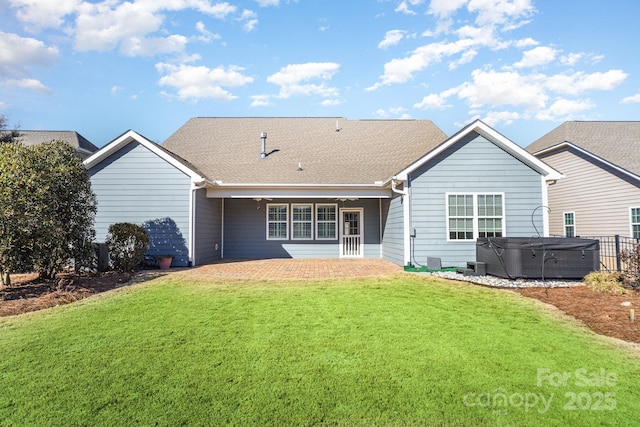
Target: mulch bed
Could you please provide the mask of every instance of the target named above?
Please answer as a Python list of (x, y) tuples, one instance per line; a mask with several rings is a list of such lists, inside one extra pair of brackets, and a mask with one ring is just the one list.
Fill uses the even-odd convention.
[[(548, 289), (548, 295), (544, 288), (525, 288), (514, 291), (528, 297), (533, 298), (556, 307), (566, 314), (575, 318), (597, 333), (626, 341), (640, 344), (640, 292), (633, 290), (622, 296), (604, 294), (596, 292), (584, 286)], [(9, 316), (38, 310), (69, 303), (106, 291), (153, 278), (163, 273), (157, 270), (141, 271), (134, 275), (110, 272), (94, 276), (86, 275), (61, 274), (55, 281), (39, 281), (36, 275), (12, 275), (12, 287), (0, 287), (0, 316)], [(633, 323), (630, 319), (630, 309), (634, 309), (638, 318)]]
[(0, 287), (0, 317), (25, 313), (70, 303), (98, 293), (121, 287), (139, 280), (130, 274), (109, 272), (98, 275), (79, 275), (66, 273), (60, 274), (56, 279), (47, 281), (39, 280), (36, 274), (11, 275), (12, 287)]
[[(640, 343), (640, 293), (636, 290), (629, 290), (627, 294), (621, 296), (605, 294), (594, 291), (585, 286), (565, 288), (553, 288), (548, 290), (548, 297), (544, 288), (529, 288), (516, 290), (521, 294), (555, 306), (563, 312), (579, 320), (596, 333), (634, 343)], [(630, 309), (634, 309), (636, 317), (635, 322), (630, 320)]]

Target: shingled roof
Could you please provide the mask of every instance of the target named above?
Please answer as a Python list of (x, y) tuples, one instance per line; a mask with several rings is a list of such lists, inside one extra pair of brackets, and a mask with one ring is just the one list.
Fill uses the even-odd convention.
[(96, 152), (98, 148), (88, 140), (77, 132), (75, 131), (57, 131), (35, 130), (19, 130), (19, 136), (17, 139), (25, 145), (33, 145), (56, 140), (65, 141), (75, 148), (88, 154)]
[(570, 121), (564, 123), (534, 142), (525, 149), (533, 154), (560, 146), (564, 143), (569, 143), (586, 151), (636, 175), (640, 176), (640, 121)]
[[(433, 122), (425, 120), (348, 120), (340, 117), (304, 118), (257, 117), (253, 118), (223, 118), (200, 117), (191, 119), (164, 142), (162, 147), (189, 161), (210, 180), (238, 184), (372, 184), (389, 178), (443, 142), (447, 137)], [(261, 135), (263, 131), (267, 133), (265, 158), (261, 158)]]

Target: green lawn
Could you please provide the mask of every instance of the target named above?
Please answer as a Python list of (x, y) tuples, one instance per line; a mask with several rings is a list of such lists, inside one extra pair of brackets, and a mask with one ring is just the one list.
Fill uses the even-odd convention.
[(394, 278), (287, 283), (229, 281), (191, 282), (175, 274), (151, 282), (42, 312), (0, 320), (0, 425), (517, 425), (631, 425), (640, 414), (640, 358), (637, 353), (600, 338), (513, 293), (407, 275)]

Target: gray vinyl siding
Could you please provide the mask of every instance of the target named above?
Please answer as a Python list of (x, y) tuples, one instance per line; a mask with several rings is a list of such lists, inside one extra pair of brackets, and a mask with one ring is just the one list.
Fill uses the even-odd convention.
[(89, 170), (92, 188), (97, 198), (98, 208), (95, 224), (97, 242), (104, 242), (110, 224), (121, 222), (129, 222), (143, 225), (150, 233), (151, 243), (148, 255), (170, 254), (174, 256), (173, 266), (188, 266), (190, 195), (190, 178), (140, 144), (132, 142)]
[[(364, 208), (364, 256), (370, 258), (380, 258), (380, 252), (380, 207), (378, 199), (368, 199), (340, 202), (330, 199), (276, 199), (269, 201), (263, 200), (259, 203), (250, 199), (224, 199), (224, 258), (231, 259), (297, 258), (340, 258), (339, 245), (339, 240), (276, 240), (266, 240), (266, 221), (267, 203), (282, 204), (315, 203), (336, 203), (338, 210), (343, 207)], [(289, 210), (289, 227), (291, 216), (291, 210)], [(314, 213), (314, 228), (315, 226), (315, 211)]]
[(503, 150), (476, 133), (472, 133), (411, 175), (410, 182), (412, 228), (416, 230), (413, 252), (415, 263), (424, 264), (428, 255), (441, 258), (443, 266), (464, 266), (466, 262), (475, 260), (475, 242), (447, 242), (447, 231), (446, 193), (504, 193), (506, 223), (504, 227), (505, 236), (534, 236), (536, 232), (531, 221), (531, 215), (536, 210), (534, 217), (537, 229), (543, 234), (543, 221), (541, 209), (535, 209), (542, 204), (542, 182), (539, 174)]
[(394, 197), (390, 200), (383, 201), (382, 220), (383, 227), (382, 250), (382, 257), (385, 259), (398, 265), (404, 265), (404, 222), (402, 197), (394, 192)]
[(564, 178), (549, 186), (550, 224), (550, 235), (564, 235), (563, 212), (575, 212), (575, 231), (577, 236), (611, 236), (615, 235), (630, 236), (630, 207), (640, 207), (640, 182), (629, 177), (577, 151), (568, 148), (540, 158), (564, 174)]
[(205, 189), (196, 190), (195, 201), (195, 214), (194, 253), (194, 265), (200, 265), (213, 262), (221, 257), (222, 239), (222, 199), (211, 199), (207, 198)]

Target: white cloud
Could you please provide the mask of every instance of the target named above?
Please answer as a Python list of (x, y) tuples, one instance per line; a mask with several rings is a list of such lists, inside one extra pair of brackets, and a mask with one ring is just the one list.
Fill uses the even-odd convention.
[(386, 32), (384, 39), (378, 44), (378, 48), (383, 49), (393, 46), (399, 43), (404, 37), (407, 31), (399, 30), (391, 30)]
[(616, 87), (625, 80), (628, 74), (620, 70), (610, 70), (604, 73), (600, 72), (589, 74), (582, 72), (576, 72), (572, 74), (559, 74), (547, 77), (545, 83), (546, 88), (557, 93), (568, 95), (579, 95), (587, 91), (594, 90), (610, 90)]
[[(209, 0), (139, 0), (135, 1), (107, 0), (92, 2), (77, 0), (59, 0), (55, 2), (42, 0), (9, 0), (12, 8), (16, 9), (16, 15), (18, 19), (35, 28), (57, 28), (74, 37), (74, 49), (81, 51), (102, 51), (118, 49), (126, 55), (139, 55), (146, 56), (166, 53), (183, 52), (188, 39), (179, 34), (169, 35), (163, 27), (166, 12), (175, 12), (190, 9), (217, 19), (224, 19), (238, 12), (237, 7), (227, 2), (219, 2), (213, 3)], [(245, 10), (239, 16), (238, 20), (242, 22), (245, 29), (249, 31), (255, 27), (257, 20), (255, 13)], [(196, 28), (202, 35), (196, 39), (206, 41), (220, 37), (207, 31), (200, 22)]]
[(253, 78), (241, 74), (244, 68), (232, 65), (226, 68), (221, 66), (214, 68), (210, 68), (203, 66), (177, 65), (166, 63), (159, 63), (155, 65), (159, 73), (164, 74), (157, 83), (161, 86), (168, 86), (177, 90), (177, 97), (182, 100), (190, 99), (195, 100), (205, 98), (209, 98), (221, 101), (227, 101), (238, 98), (223, 88), (228, 87), (238, 87), (253, 82)]
[(432, 0), (428, 12), (430, 14), (435, 15), (441, 19), (450, 17), (451, 15), (466, 4), (468, 0)]
[(110, 94), (113, 96), (117, 95), (120, 92), (125, 89), (124, 87), (115, 85), (111, 87)]
[(263, 94), (261, 95), (255, 95), (251, 96), (252, 101), (250, 105), (250, 107), (270, 106), (274, 105), (270, 100), (271, 95)]
[(196, 31), (201, 34), (195, 38), (198, 40), (207, 43), (214, 39), (217, 40), (221, 38), (220, 34), (214, 33), (213, 33), (207, 30), (205, 25), (202, 21), (198, 21), (196, 24)]
[(395, 10), (397, 12), (403, 13), (409, 15), (414, 15), (417, 13), (411, 9), (411, 6), (416, 6), (421, 4), (425, 1), (423, 0), (402, 0), (398, 5)]
[(255, 29), (258, 23), (257, 14), (253, 11), (245, 9), (237, 20), (243, 22), (243, 27), (245, 31), (249, 32)]
[(29, 78), (22, 79), (8, 79), (2, 82), (8, 86), (13, 86), (34, 91), (39, 92), (46, 94), (51, 94), (52, 90), (48, 87), (38, 80)]
[(520, 119), (521, 115), (517, 112), (503, 111), (489, 111), (481, 120), (491, 127), (494, 127), (502, 123), (506, 125), (510, 125), (516, 120)]
[(513, 43), (515, 47), (522, 48), (526, 48), (539, 45), (539, 42), (531, 38), (527, 38), (523, 39), (517, 40)]
[(519, 27), (528, 22), (526, 19), (535, 14), (535, 9), (531, 3), (531, 0), (469, 0), (467, 7), (468, 11), (472, 13), (478, 13), (475, 21), (479, 26), (492, 25), (499, 25), (508, 30)]
[[(291, 64), (282, 68), (277, 72), (268, 77), (267, 81), (280, 86), (280, 92), (277, 97), (284, 98), (288, 98), (295, 95), (318, 95), (325, 98), (336, 97), (340, 94), (335, 87), (328, 86), (325, 82), (329, 80), (338, 72), (340, 65), (336, 63), (325, 62), (319, 63)], [(321, 84), (306, 83), (313, 80), (320, 80)]]
[[(577, 114), (596, 107), (592, 101), (580, 98), (568, 99), (566, 95), (578, 97), (592, 90), (611, 90), (623, 82), (627, 75), (619, 70), (613, 70), (588, 74), (583, 72), (548, 75), (540, 73), (523, 74), (517, 71), (497, 71), (490, 69), (477, 69), (472, 72), (472, 80), (437, 94), (430, 94), (414, 105), (414, 108), (427, 109), (440, 109), (450, 106), (446, 103), (453, 96), (464, 101), (473, 113), (480, 116), (483, 109), (492, 109), (496, 107), (510, 107), (523, 109), (520, 111), (493, 111), (488, 114), (488, 121), (508, 123), (521, 117), (535, 117), (541, 120), (571, 119)], [(640, 102), (640, 93), (637, 100)]]
[(423, 70), (431, 65), (441, 62), (444, 57), (449, 57), (464, 51), (471, 49), (477, 44), (475, 40), (471, 39), (464, 39), (453, 42), (437, 42), (422, 46), (414, 50), (411, 55), (401, 59), (395, 58), (388, 62), (384, 66), (384, 73), (380, 78), (379, 82), (367, 88), (369, 91), (377, 89), (383, 85), (388, 85), (400, 83), (404, 83), (412, 79), (414, 74), (419, 71)]
[(550, 47), (544, 46), (540, 46), (523, 53), (523, 57), (520, 61), (515, 63), (513, 67), (520, 68), (527, 68), (539, 66), (548, 64), (554, 61), (559, 51)]
[(46, 46), (42, 41), (32, 38), (24, 37), (11, 33), (0, 32), (0, 76), (5, 75), (5, 76), (16, 75), (23, 76), (28, 74), (27, 68), (35, 66), (50, 66), (58, 60), (59, 56), (58, 48)]
[(620, 102), (623, 103), (640, 103), (640, 92), (636, 94), (631, 96), (626, 97)]
[(165, 38), (161, 37), (140, 38), (136, 37), (131, 37), (121, 42), (120, 50), (124, 55), (131, 56), (154, 56), (158, 54), (183, 52), (184, 51), (188, 41), (186, 37), (179, 35), (172, 35)]
[(439, 94), (429, 94), (422, 99), (419, 103), (414, 104), (414, 108), (435, 110), (439, 109), (443, 109), (452, 105), (446, 105), (446, 98)]
[(31, 77), (30, 69), (34, 67), (51, 66), (59, 59), (59, 52), (57, 48), (47, 46), (42, 42), (33, 38), (26, 38), (15, 34), (0, 32), (0, 77), (2, 85), (11, 86), (47, 94), (51, 94), (52, 90), (40, 81)]
[(10, 6), (16, 10), (16, 17), (34, 30), (42, 28), (60, 28), (64, 26), (65, 22), (65, 17), (75, 13), (82, 1), (78, 0), (34, 1), (35, 0), (9, 0)]
[(374, 115), (380, 118), (385, 119), (412, 119), (412, 116), (406, 112), (406, 108), (401, 106), (399, 107), (392, 107), (387, 110), (389, 111), (383, 109), (379, 109), (374, 112)]
[(322, 107), (323, 106), (332, 106), (339, 105), (343, 102), (337, 99), (326, 99), (321, 102)]
[(253, 0), (261, 7), (278, 6), (279, 4), (279, 0)]
[(539, 112), (535, 115), (536, 119), (543, 120), (552, 121), (560, 119), (569, 120), (573, 118), (575, 114), (596, 107), (590, 100), (577, 100), (559, 99), (553, 103), (550, 107)]

